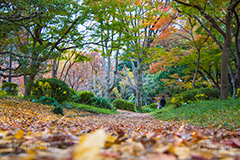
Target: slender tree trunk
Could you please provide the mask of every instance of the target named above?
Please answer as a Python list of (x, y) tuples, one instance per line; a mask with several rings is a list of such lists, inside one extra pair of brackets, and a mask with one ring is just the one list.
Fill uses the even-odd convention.
[(229, 55), (231, 52), (231, 39), (232, 41), (231, 32), (231, 26), (232, 14), (233, 14), (231, 10), (229, 10), (227, 11), (226, 20), (226, 36), (223, 51), (222, 57), (221, 70), (221, 94), (220, 98), (223, 99), (228, 99), (228, 71)]
[(142, 90), (143, 84), (142, 80), (143, 82), (142, 73), (142, 58), (137, 58), (137, 71), (135, 79), (136, 89), (135, 105), (135, 110), (141, 109), (142, 105)]
[(196, 69), (192, 83), (192, 87), (195, 89), (196, 89), (195, 82), (196, 82), (197, 74), (199, 69), (200, 57), (200, 52), (198, 49), (198, 54), (197, 65)]

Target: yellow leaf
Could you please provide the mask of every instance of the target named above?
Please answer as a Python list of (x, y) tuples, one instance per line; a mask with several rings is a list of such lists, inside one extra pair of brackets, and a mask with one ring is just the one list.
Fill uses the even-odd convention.
[(83, 159), (90, 160), (96, 160), (98, 154), (101, 148), (102, 146), (103, 148), (106, 138), (106, 134), (104, 130), (102, 129), (100, 129), (89, 135), (88, 135), (81, 137), (78, 145), (75, 149), (74, 154), (74, 160), (85, 160)]
[(22, 139), (20, 138), (24, 137), (24, 131), (20, 130), (18, 130), (14, 137), (17, 139)]

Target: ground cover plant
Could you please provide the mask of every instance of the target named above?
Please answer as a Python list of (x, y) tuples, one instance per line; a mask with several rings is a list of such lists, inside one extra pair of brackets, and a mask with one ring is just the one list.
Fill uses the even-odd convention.
[(239, 129), (240, 127), (240, 121), (239, 117), (240, 113), (240, 99), (232, 99), (230, 100), (221, 100), (203, 101), (199, 101), (194, 103), (188, 104), (184, 104), (177, 108), (174, 107), (176, 106), (169, 106), (161, 110), (156, 111), (156, 112), (152, 114), (157, 117), (156, 118), (167, 121), (169, 120), (182, 121), (186, 121), (192, 124), (198, 125), (199, 126), (220, 128), (233, 129)]

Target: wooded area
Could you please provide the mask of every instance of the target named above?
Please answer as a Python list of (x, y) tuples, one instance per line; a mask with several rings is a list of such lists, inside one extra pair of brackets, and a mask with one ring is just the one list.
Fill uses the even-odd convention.
[[(111, 140), (106, 140), (101, 143), (110, 146), (103, 148), (118, 154), (117, 158), (131, 159), (131, 155), (135, 154), (132, 159), (137, 159), (142, 155), (146, 159), (154, 159), (153, 153), (157, 152), (157, 158), (162, 159), (166, 156), (171, 159), (207, 159), (229, 157), (240, 157), (237, 153), (240, 145), (239, 137), (240, 91), (240, 0), (92, 0), (0, 0), (0, 75), (1, 84), (0, 93), (0, 115), (3, 119), (0, 123), (0, 144), (5, 150), (0, 152), (0, 156), (9, 153), (19, 154), (31, 151), (17, 149), (9, 151), (9, 141), (2, 143), (2, 138), (11, 139), (15, 136), (20, 147), (26, 141), (26, 133), (46, 130), (45, 134), (53, 135), (54, 126), (62, 136), (66, 134), (70, 135), (71, 143), (62, 142), (58, 145), (52, 145), (56, 148), (66, 148), (74, 146), (77, 135), (83, 138), (85, 133), (90, 133), (96, 130), (96, 134), (101, 136), (107, 133)], [(228, 156), (212, 152), (210, 157), (204, 157), (202, 152), (198, 158), (194, 157), (195, 153), (187, 150), (195, 144), (199, 144), (205, 139), (204, 134), (212, 142), (225, 142), (233, 148)], [(126, 139), (131, 140), (132, 148), (137, 144), (141, 151), (127, 152), (116, 149), (124, 143), (128, 143)], [(173, 149), (181, 145), (185, 145), (184, 149), (188, 154), (183, 157), (184, 150)], [(77, 127), (68, 131), (61, 131), (62, 126)], [(103, 114), (110, 114), (113, 121), (107, 122)], [(46, 113), (35, 115), (34, 109), (29, 106), (34, 106), (39, 113), (46, 109)], [(159, 146), (168, 146), (166, 150), (160, 151)], [(165, 127), (150, 127), (160, 123)], [(164, 141), (159, 142), (159, 135), (164, 136)], [(148, 113), (165, 123), (154, 120)], [(38, 122), (33, 115), (45, 120)], [(165, 143), (172, 135), (173, 141)], [(97, 130), (104, 127), (105, 132)], [(37, 153), (34, 158), (41, 157)], [(71, 154), (71, 159), (77, 159)], [(31, 120), (24, 120), (29, 116)], [(123, 126), (124, 119), (128, 119)], [(165, 98), (167, 103), (163, 105)], [(142, 136), (139, 141), (138, 135)]]

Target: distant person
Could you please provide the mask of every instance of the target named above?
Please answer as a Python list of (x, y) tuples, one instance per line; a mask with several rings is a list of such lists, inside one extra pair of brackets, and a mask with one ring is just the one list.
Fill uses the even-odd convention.
[(157, 109), (159, 109), (161, 107), (160, 103), (161, 101), (159, 97), (157, 100)]
[(160, 102), (161, 110), (166, 104), (166, 99), (165, 101), (164, 96), (162, 96), (162, 100), (161, 98)]

